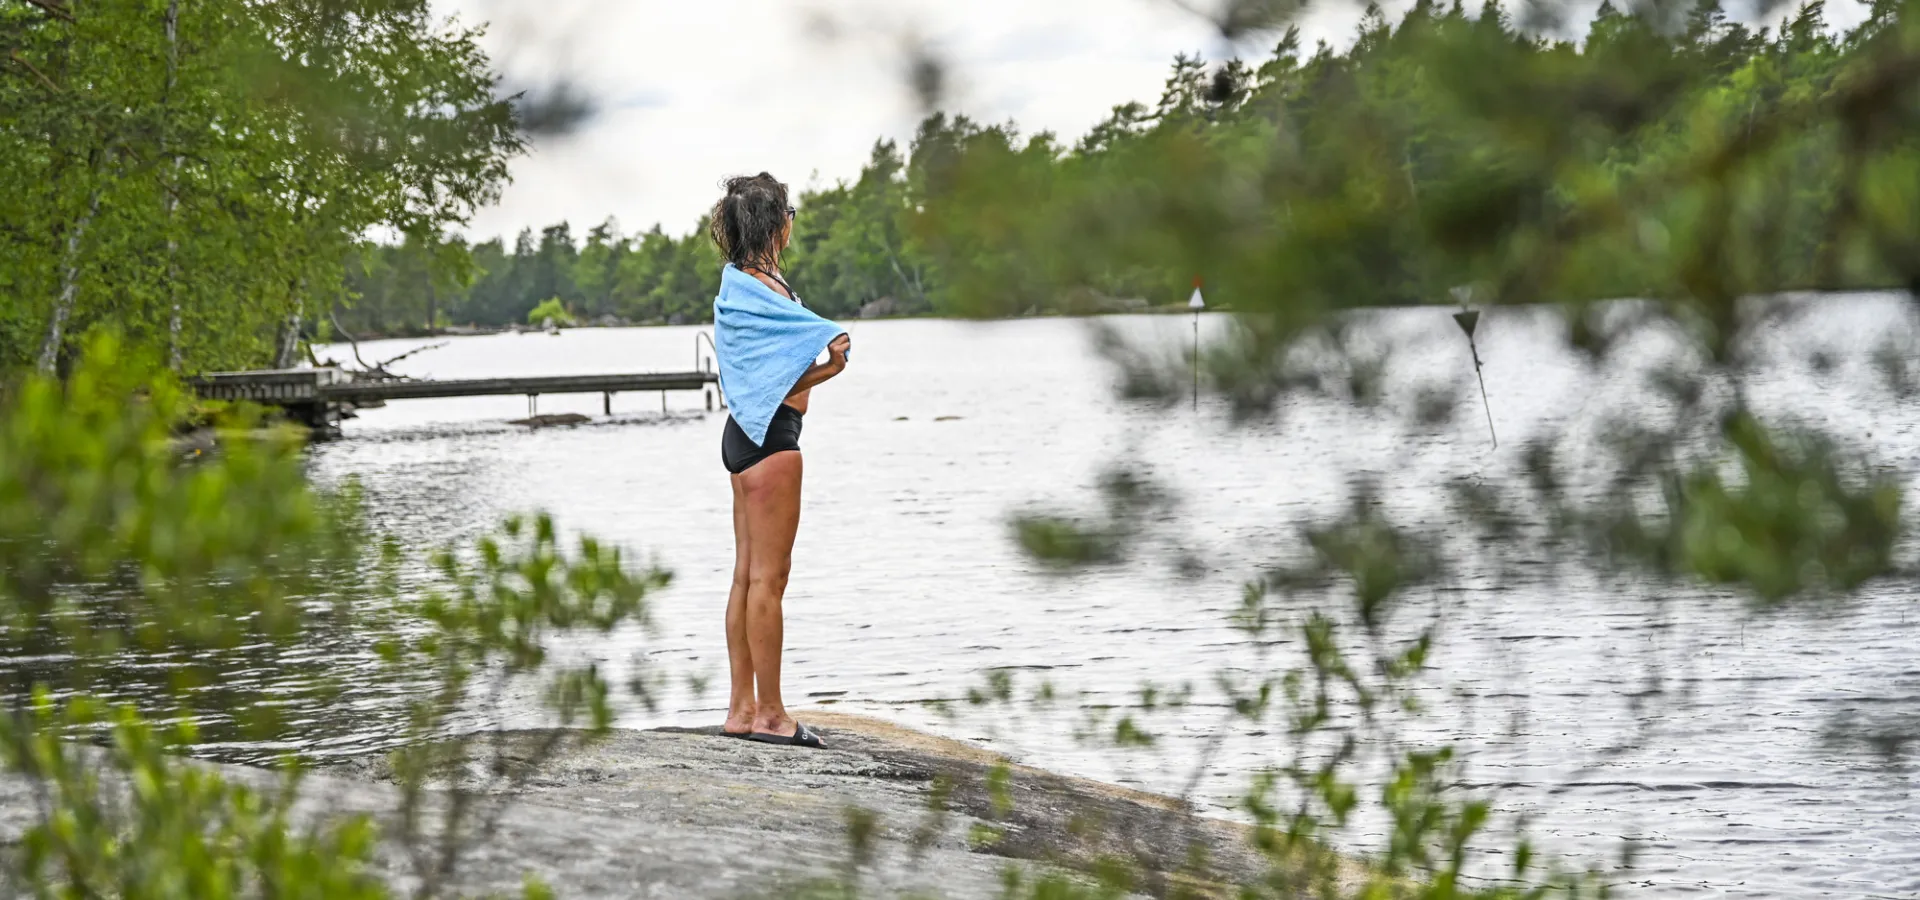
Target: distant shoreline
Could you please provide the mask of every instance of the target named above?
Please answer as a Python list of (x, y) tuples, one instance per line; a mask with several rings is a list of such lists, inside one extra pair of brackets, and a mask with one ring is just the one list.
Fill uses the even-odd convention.
[[(1166, 306), (1096, 312), (1047, 312), (1020, 316), (970, 317), (929, 313), (868, 318), (842, 317), (843, 322), (916, 321), (1001, 322), (1034, 319), (1065, 319), (1142, 315), (1186, 315), (1193, 312), (1183, 304), (1171, 304)], [(542, 327), (527, 325), (492, 326), (463, 326), (457, 325), (430, 331), (423, 329), (354, 333), (354, 339), (361, 341), (479, 336), (515, 333), (540, 333)], [(678, 323), (621, 321), (598, 322), (559, 326), (560, 331), (638, 328), (666, 328), (711, 327), (711, 320)], [(1222, 305), (1208, 307), (1204, 313), (1231, 313), (1233, 308)], [(347, 343), (343, 336), (336, 334), (316, 343), (326, 344)]]
[[(1132, 309), (1110, 309), (1095, 311), (1052, 311), (1013, 316), (973, 317), (929, 313), (861, 318), (857, 316), (841, 317), (845, 322), (919, 320), (978, 322), (1000, 322), (1033, 319), (1098, 318), (1139, 315), (1173, 316), (1190, 314), (1192, 310), (1183, 302)], [(356, 340), (416, 339), (538, 332), (543, 329), (534, 325), (472, 326), (455, 325), (429, 332), (424, 329), (408, 329), (354, 334)], [(1827, 289), (1817, 288), (1793, 288), (1747, 298), (1831, 298), (1907, 292), (1903, 285)], [(560, 330), (623, 328), (711, 327), (711, 320), (679, 322), (604, 320), (564, 326)], [(1432, 303), (1352, 307), (1349, 311), (1435, 309), (1459, 309), (1451, 300), (1437, 300)], [(1491, 306), (1475, 304), (1480, 309), (1528, 309), (1563, 305), (1559, 301), (1542, 300), (1525, 303), (1510, 303)], [(1231, 304), (1210, 304), (1204, 309), (1205, 313), (1232, 313), (1237, 311)], [(1618, 297), (1583, 302), (1598, 303), (1639, 302), (1646, 298)], [(344, 337), (332, 334), (325, 343), (346, 343)]]

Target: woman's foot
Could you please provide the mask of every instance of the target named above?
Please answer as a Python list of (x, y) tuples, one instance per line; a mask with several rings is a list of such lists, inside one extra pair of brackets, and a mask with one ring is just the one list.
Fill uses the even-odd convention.
[(754, 732), (747, 736), (749, 740), (764, 743), (820, 749), (826, 749), (824, 741), (814, 732), (802, 723), (786, 718), (785, 732), (774, 730), (775, 726), (764, 730), (756, 724)]
[(783, 708), (770, 713), (755, 716), (750, 720), (751, 732), (757, 734), (767, 734), (785, 737), (791, 737), (796, 731), (797, 723)]
[(756, 712), (754, 706), (747, 706), (743, 708), (737, 707), (731, 709), (723, 725), (722, 733), (733, 736), (745, 737), (754, 731)]

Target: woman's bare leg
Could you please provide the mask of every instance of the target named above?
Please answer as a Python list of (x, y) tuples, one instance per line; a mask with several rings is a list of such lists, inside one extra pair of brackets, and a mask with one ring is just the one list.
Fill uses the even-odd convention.
[(733, 500), (733, 520), (736, 548), (736, 559), (725, 617), (725, 630), (730, 666), (730, 696), (728, 716), (723, 727), (728, 733), (743, 734), (751, 730), (756, 709), (753, 662), (747, 635), (747, 607), (749, 584), (749, 533), (746, 517), (747, 504), (741, 476), (733, 474), (730, 478)]
[(791, 564), (791, 553), (799, 520), (803, 461), (799, 451), (786, 451), (773, 454), (738, 476), (745, 495), (749, 566), (746, 618), (747, 642), (757, 686), (757, 703), (752, 727), (755, 732), (792, 736), (797, 729), (785, 708), (781, 695), (780, 672), (783, 635), (783, 600)]

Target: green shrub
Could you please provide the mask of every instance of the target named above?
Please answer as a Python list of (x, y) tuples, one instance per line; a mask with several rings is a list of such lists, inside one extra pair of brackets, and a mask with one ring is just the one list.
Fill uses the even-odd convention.
[(540, 303), (528, 313), (528, 323), (535, 325), (541, 325), (550, 318), (555, 324), (564, 326), (575, 324), (572, 316), (558, 297), (554, 297)]

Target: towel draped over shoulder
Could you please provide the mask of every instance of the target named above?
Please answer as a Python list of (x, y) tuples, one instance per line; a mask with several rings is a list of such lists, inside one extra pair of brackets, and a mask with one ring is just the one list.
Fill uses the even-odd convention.
[(715, 342), (720, 370), (720, 383), (734, 420), (756, 445), (763, 445), (772, 416), (801, 377), (833, 340), (847, 330), (772, 289), (753, 276), (729, 264), (723, 270), (720, 289), (714, 305)]

